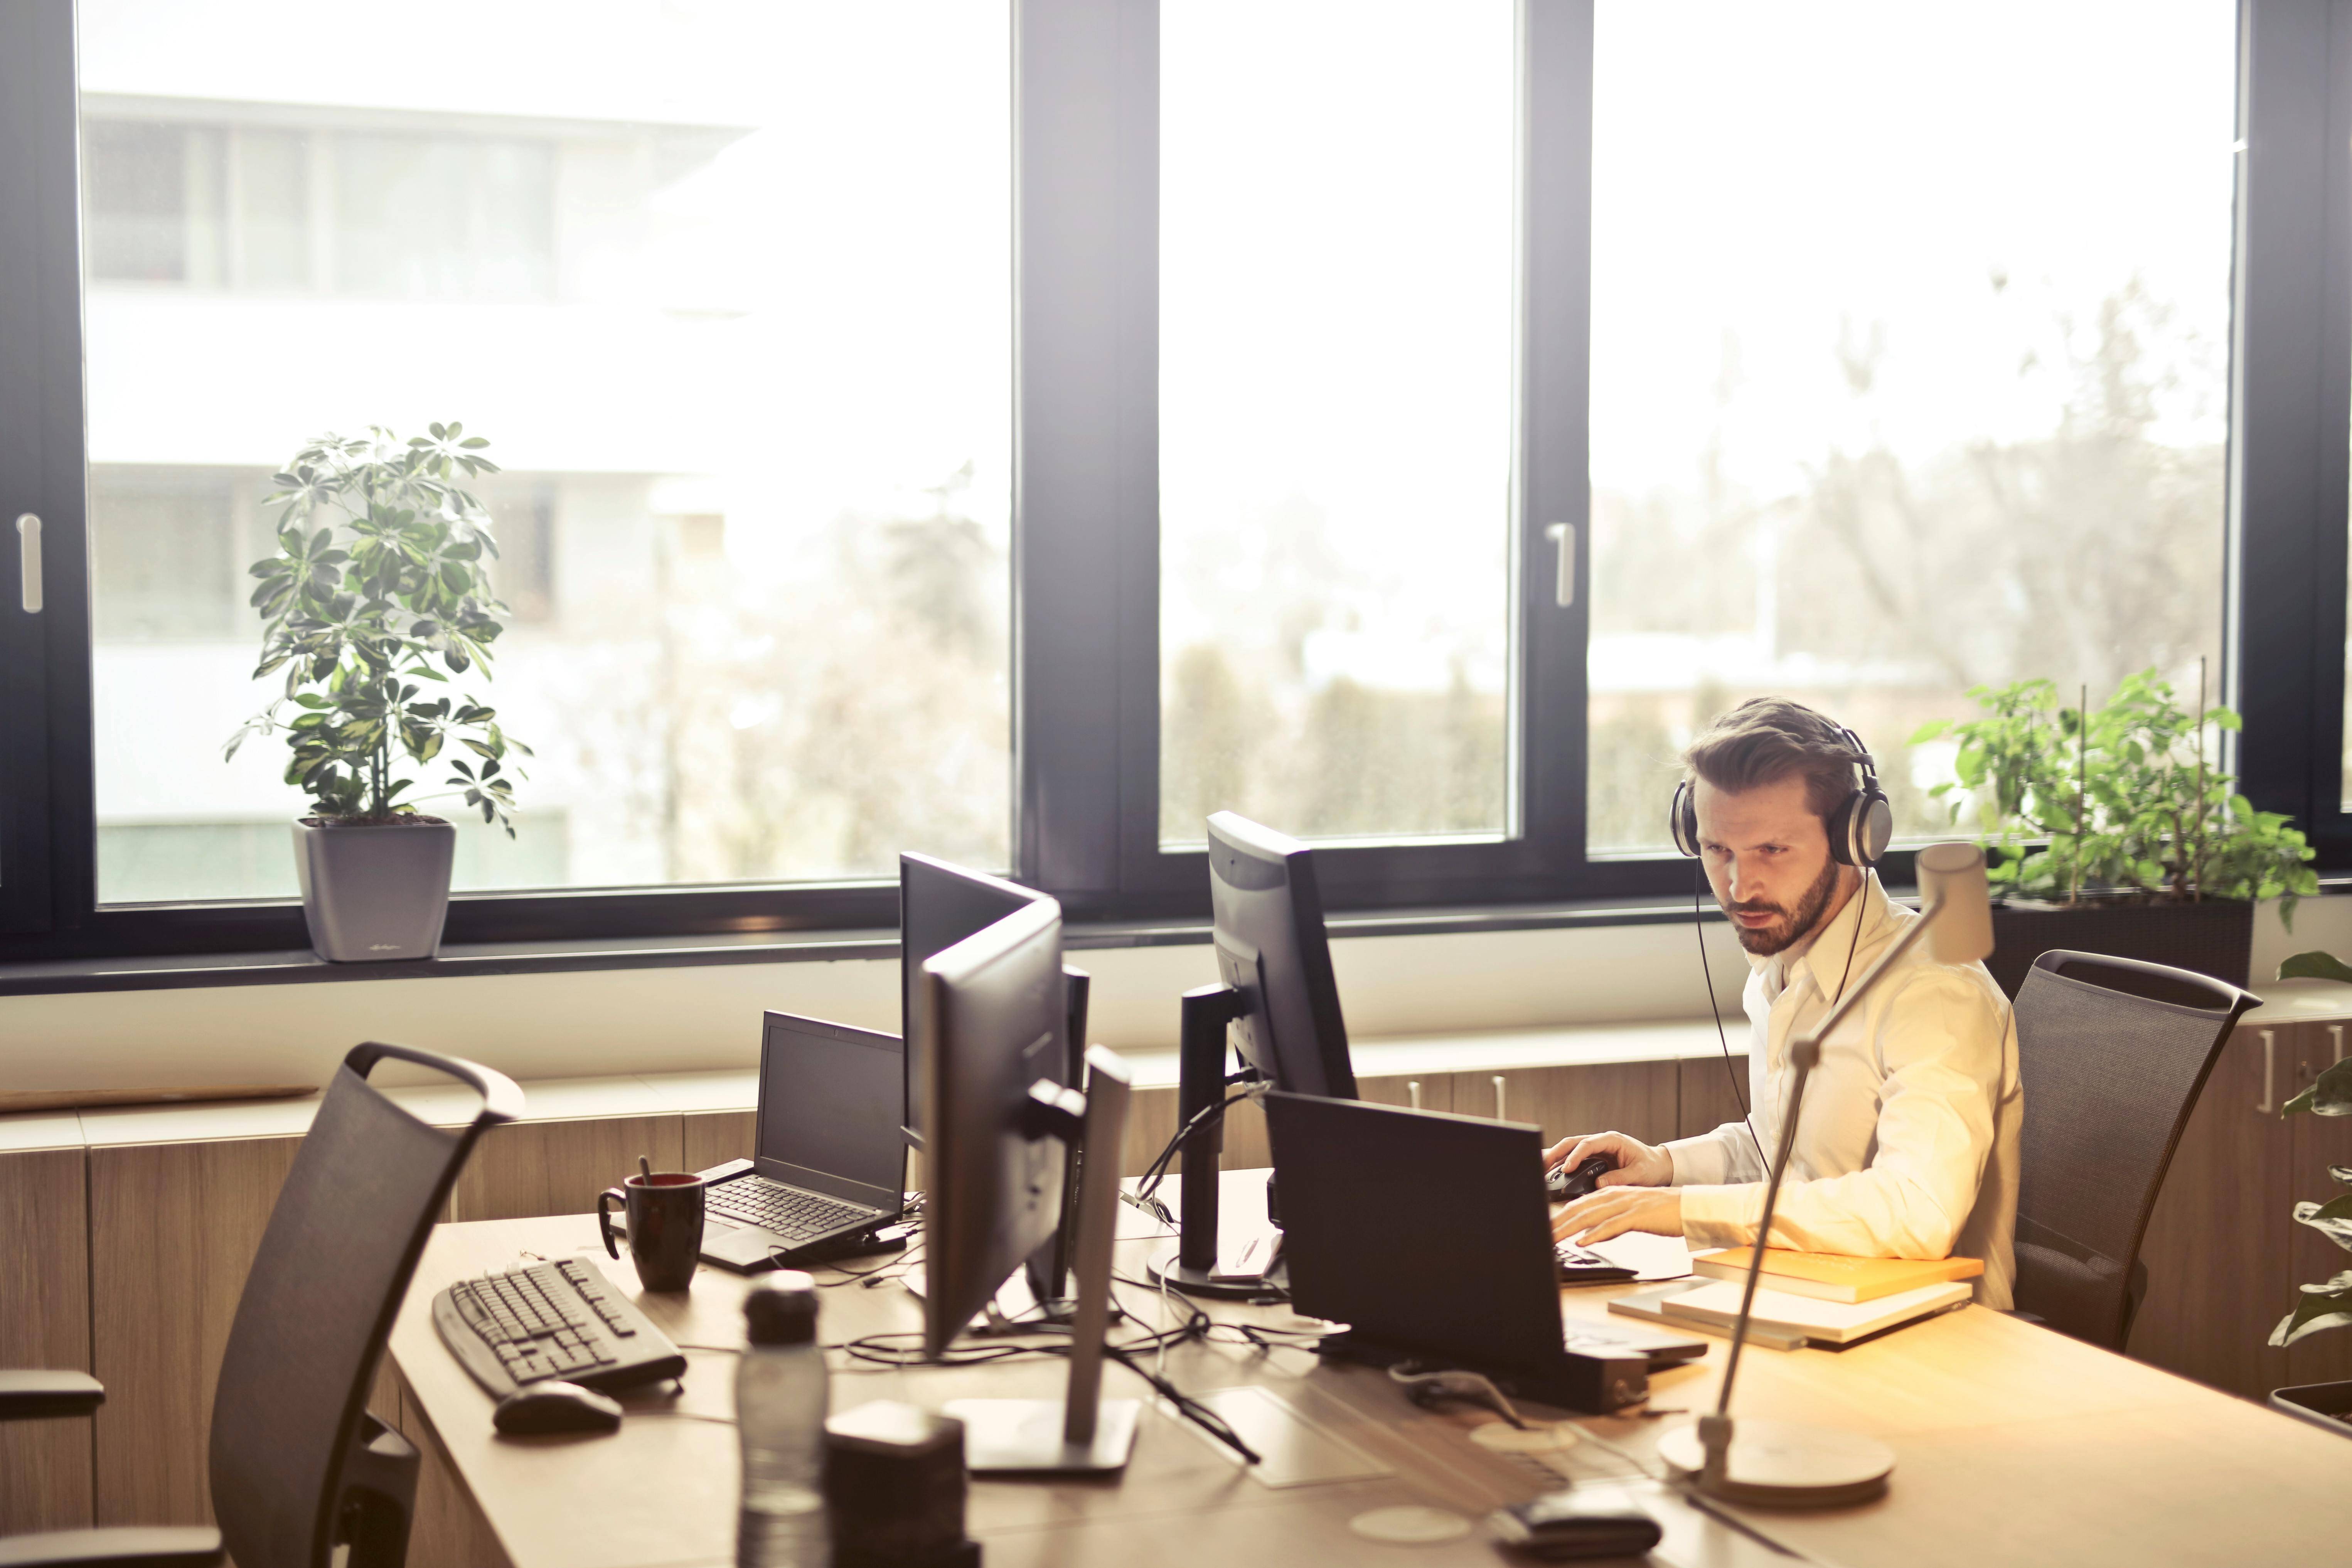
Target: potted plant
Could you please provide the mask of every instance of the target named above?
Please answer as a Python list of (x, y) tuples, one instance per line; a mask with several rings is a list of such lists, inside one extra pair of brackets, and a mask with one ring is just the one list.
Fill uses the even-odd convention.
[(1994, 977), (2012, 997), (2039, 953), (2057, 948), (2102, 952), (2187, 968), (2242, 985), (2248, 980), (2254, 901), (2277, 897), (2288, 920), (2296, 898), (2318, 889), (2312, 851), (2284, 815), (2257, 811), (2208, 757), (2208, 731), (2236, 731), (2242, 721), (2227, 707), (2205, 708), (2201, 688), (2195, 713), (2184, 710), (2152, 668), (2126, 678), (2101, 710), (2064, 706), (2048, 679), (1970, 690), (1987, 712), (1978, 720), (1928, 723), (1911, 738), (1914, 744), (1947, 734), (1957, 737), (1956, 778), (1929, 792), (1950, 802), (1954, 820), (1973, 801), (1996, 891)]
[[(2352, 1268), (2324, 1282), (2302, 1284), (2294, 1308), (2277, 1325), (2267, 1342), (2284, 1348), (2321, 1331), (2352, 1326)], [(2347, 1435), (2352, 1435), (2352, 1381), (2287, 1387), (2272, 1391), (2273, 1406)], [(2322, 1070), (2313, 1083), (2282, 1106), (2282, 1116), (2308, 1112), (2325, 1116), (2352, 1115), (2352, 1058)], [(2352, 1191), (2325, 1202), (2297, 1201), (2292, 1213), (2295, 1221), (2317, 1230), (2341, 1247), (2352, 1251)], [(2298, 973), (2352, 979), (2352, 971), (2326, 953), (2305, 953), (2282, 963), (2281, 979)], [(2330, 1166), (2329, 1174), (2340, 1184), (2352, 1187), (2352, 1167)]]
[(320, 957), (340, 963), (432, 957), (437, 951), (448, 898), (456, 829), (401, 797), (415, 781), (399, 775), (406, 763), (430, 764), (453, 737), (475, 758), (452, 757), (451, 793), (512, 836), (514, 756), (530, 749), (500, 730), (495, 710), (468, 694), (445, 692), (451, 677), (478, 671), (485, 679), (505, 607), (491, 594), (484, 568), (497, 553), (485, 509), (458, 481), (498, 469), (482, 453), (488, 443), (453, 423), (404, 441), (380, 426), (362, 439), (322, 437), (301, 448), (266, 501), (279, 508), (277, 553), (249, 568), (259, 582), (250, 599), (265, 624), (257, 679), (285, 670), (284, 691), (227, 742), (227, 758), (252, 734), (284, 731), (291, 752), (284, 778), (310, 795), (312, 810), (292, 826), (297, 866), (312, 945)]

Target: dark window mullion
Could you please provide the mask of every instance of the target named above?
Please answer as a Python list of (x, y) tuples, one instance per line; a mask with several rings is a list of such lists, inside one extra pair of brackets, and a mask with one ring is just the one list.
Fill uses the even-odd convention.
[[(0, 931), (26, 933), (77, 922), (89, 909), (91, 853), (89, 637), (84, 516), (73, 15), (70, 0), (39, 0), (0, 9)], [(38, 519), (40, 611), (27, 613), (18, 518)]]

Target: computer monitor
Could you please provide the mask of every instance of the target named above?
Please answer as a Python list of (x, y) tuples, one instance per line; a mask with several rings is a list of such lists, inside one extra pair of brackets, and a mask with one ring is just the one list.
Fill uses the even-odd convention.
[[(927, 1068), (920, 1057), (917, 1021), (923, 964), (932, 957), (1047, 896), (1010, 881), (916, 852), (900, 855), (902, 985), (902, 1037), (907, 1043), (902, 1129), (908, 1143), (920, 1149), (921, 1099)], [(1067, 1279), (1075, 1240), (1066, 1224), (1031, 1258), (1024, 1276), (1029, 1292), (1046, 1321), (1066, 1321), (1070, 1309)], [(1086, 973), (1065, 967), (1066, 1021), (1060, 1050), (1049, 1077), (1066, 1087), (1080, 1086), (1089, 986)], [(1064, 1169), (1065, 1190), (1075, 1190), (1078, 1173), (1074, 1154)]]
[(1230, 812), (1219, 812), (1207, 819), (1213, 945), (1221, 977), (1239, 995), (1244, 1011), (1233, 1023), (1232, 1040), (1245, 1063), (1284, 1092), (1356, 1099), (1356, 1088), (1311, 852), (1305, 844)]
[(1118, 1196), (1118, 1161), (1129, 1096), (1128, 1075), (1117, 1057), (1099, 1049), (1087, 1055), (1085, 1095), (1060, 1083), (1055, 1056), (1067, 1021), (1059, 904), (1040, 897), (920, 964), (912, 1044), (925, 1068), (921, 1131), (926, 1160), (924, 1341), (927, 1354), (938, 1358), (1012, 1273), (1053, 1237), (1063, 1220), (1066, 1150), (1088, 1146), (1084, 1195), (1071, 1198), (1078, 1221), (1068, 1394), (1065, 1401), (961, 1401), (949, 1407), (967, 1423), (967, 1466), (975, 1471), (1105, 1471), (1126, 1464), (1139, 1406), (1098, 1397)]
[(1255, 1254), (1221, 1260), (1218, 1245), (1223, 1129), (1217, 1108), (1225, 1097), (1228, 1048), (1235, 1047), (1246, 1068), (1281, 1091), (1350, 1100), (1358, 1097), (1311, 852), (1305, 844), (1232, 813), (1221, 811), (1207, 819), (1213, 952), (1223, 984), (1186, 994), (1180, 1024), (1179, 1125), (1193, 1128), (1183, 1143), (1178, 1247), (1150, 1262), (1152, 1275), (1176, 1289), (1198, 1295), (1246, 1298), (1279, 1293), (1280, 1279)]
[[(1046, 896), (1010, 881), (918, 853), (900, 854), (900, 941), (902, 962), (902, 1036), (908, 1045), (904, 1059), (904, 1126), (918, 1145), (922, 1121), (921, 1100), (928, 1067), (921, 1058), (917, 1029), (924, 963), (933, 957), (1017, 910), (1044, 900)], [(1069, 1083), (1066, 1068), (1056, 1065), (1055, 1081)]]
[(928, 1077), (920, 1102), (926, 1174), (926, 1348), (935, 1355), (991, 1300), (999, 1285), (1057, 1229), (1063, 1210), (1063, 1143), (1034, 1134), (1029, 1090), (1037, 1081), (1060, 1082), (1058, 1057), (1064, 1006), (1059, 905), (1045, 898), (1024, 906), (920, 964), (915, 1044)]

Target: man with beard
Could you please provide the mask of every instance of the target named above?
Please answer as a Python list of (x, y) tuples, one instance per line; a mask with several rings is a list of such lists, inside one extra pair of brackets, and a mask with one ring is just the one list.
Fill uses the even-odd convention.
[[(1793, 1073), (1786, 1048), (1793, 1033), (1814, 1026), (1918, 914), (1889, 900), (1875, 877), (1833, 855), (1829, 826), (1856, 793), (1861, 757), (1848, 732), (1801, 703), (1759, 698), (1718, 719), (1684, 754), (1700, 855), (1715, 897), (1733, 922), (1752, 970), (1743, 997), (1749, 1022), (1749, 1119), (1654, 1148), (1614, 1131), (1565, 1139), (1547, 1152), (1547, 1164), (1576, 1167), (1598, 1153), (1616, 1160), (1597, 1191), (1560, 1211), (1555, 1236), (1590, 1243), (1632, 1230), (1684, 1236), (1695, 1248), (1755, 1241), (1769, 1170), (1764, 1151), (1777, 1147)], [(1823, 1044), (1806, 1097), (1769, 1245), (1867, 1257), (1981, 1258), (1976, 1300), (1999, 1309), (2011, 1305), (2021, 1106), (2015, 1030), (2009, 1005), (1980, 963), (1939, 965), (1921, 942)]]

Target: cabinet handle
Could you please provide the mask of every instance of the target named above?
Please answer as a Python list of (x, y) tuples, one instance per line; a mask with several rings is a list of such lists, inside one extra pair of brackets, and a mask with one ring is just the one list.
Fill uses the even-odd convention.
[(41, 520), (28, 511), (15, 520), (20, 542), (21, 602), (23, 610), (28, 614), (40, 614), (43, 608), (41, 539)]
[(2340, 1024), (2327, 1026), (2333, 1047), (2333, 1063), (2340, 1064), (2345, 1058), (2344, 1026)]
[(1497, 1121), (1507, 1120), (1506, 1113), (1507, 1105), (1506, 1080), (1503, 1075), (1495, 1075), (1491, 1080), (1494, 1088), (1496, 1103), (1495, 1117)]
[(2271, 1029), (2262, 1029), (2260, 1033), (2263, 1059), (2262, 1100), (2253, 1108), (2257, 1114), (2267, 1116), (2276, 1113), (2275, 1096), (2275, 1032)]
[(1422, 1088), (1421, 1080), (1409, 1080), (1407, 1085), (1411, 1108), (1416, 1110), (1423, 1109)]
[(1546, 527), (1546, 537), (1558, 546), (1556, 585), (1556, 603), (1560, 607), (1570, 607), (1574, 605), (1577, 531), (1574, 523), (1554, 522)]

